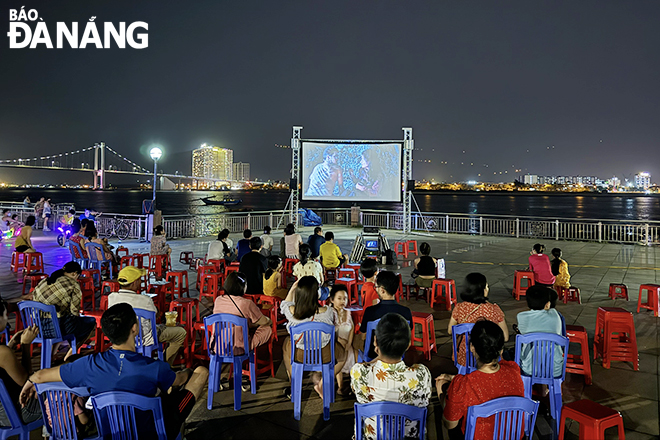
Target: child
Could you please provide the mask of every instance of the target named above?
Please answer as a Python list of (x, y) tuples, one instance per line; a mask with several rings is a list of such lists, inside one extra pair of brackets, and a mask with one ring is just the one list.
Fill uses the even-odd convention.
[(282, 261), (280, 257), (276, 255), (271, 255), (268, 259), (268, 268), (263, 277), (263, 290), (265, 295), (278, 297), (283, 300), (287, 296), (288, 290), (281, 287), (281, 279)]
[[(559, 313), (553, 308), (551, 308), (551, 294), (554, 292), (549, 287), (535, 285), (526, 290), (526, 300), (530, 310), (517, 314), (518, 328), (521, 334), (534, 333), (538, 332), (547, 333), (562, 334), (562, 323)], [(531, 375), (532, 363), (532, 355), (531, 345), (527, 344), (522, 347), (521, 357), (521, 368), (524, 374)], [(563, 363), (563, 353), (560, 347), (556, 346), (554, 358), (554, 377), (560, 377), (562, 373)]]
[(330, 291), (329, 300), (334, 310), (337, 342), (345, 348), (345, 354), (344, 359), (337, 359), (337, 364), (344, 362), (343, 367), (336, 376), (338, 393), (342, 395), (347, 394), (342, 391), (343, 379), (343, 374), (350, 374), (351, 367), (355, 364), (355, 360), (353, 350), (349, 349), (352, 345), (354, 333), (354, 327), (351, 312), (345, 309), (348, 301), (348, 294), (346, 286), (339, 284), (335, 284)]
[(370, 306), (378, 304), (380, 300), (374, 284), (378, 270), (378, 266), (376, 260), (368, 258), (361, 263), (360, 272), (364, 279), (365, 283), (362, 287), (361, 295), (363, 299), (363, 310)]

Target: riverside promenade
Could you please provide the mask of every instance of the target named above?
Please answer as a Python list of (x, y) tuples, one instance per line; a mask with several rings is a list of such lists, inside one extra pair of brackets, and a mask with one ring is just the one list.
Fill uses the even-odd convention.
[[(659, 414), (660, 333), (659, 328), (660, 318), (654, 318), (651, 311), (636, 312), (639, 285), (643, 283), (660, 283), (660, 248), (629, 245), (542, 240), (548, 252), (555, 246), (562, 249), (572, 277), (570, 282), (581, 289), (582, 303), (557, 304), (557, 308), (569, 324), (584, 326), (589, 334), (591, 359), (593, 355), (592, 345), (597, 309), (601, 306), (620, 307), (633, 312), (639, 352), (639, 371), (634, 371), (631, 363), (613, 362), (610, 369), (603, 369), (600, 360), (592, 361), (593, 385), (585, 386), (582, 376), (567, 373), (563, 389), (563, 403), (586, 398), (618, 410), (623, 414), (627, 440), (654, 439), (660, 437)], [(206, 410), (206, 396), (198, 402), (187, 422), (185, 439), (201, 439), (221, 436), (225, 439), (349, 439), (353, 433), (353, 398), (338, 396), (331, 406), (331, 418), (326, 423), (323, 419), (321, 402), (307, 379), (303, 391), (302, 419), (298, 422), (293, 417), (293, 404), (283, 397), (282, 390), (288, 383), (280, 349), (286, 333), (281, 327), (274, 349), (276, 378), (265, 375), (258, 377), (258, 394), (243, 393), (242, 410), (233, 411), (233, 390), (216, 392), (212, 411)], [(525, 300), (517, 301), (511, 295), (514, 270), (526, 268), (529, 252), (536, 240), (437, 233), (430, 236), (410, 236), (406, 238), (430, 242), (433, 257), (446, 259), (446, 277), (455, 279), (460, 293), (463, 278), (470, 272), (481, 272), (488, 278), (490, 289), (489, 298), (500, 306), (505, 313), (510, 333), (518, 313), (527, 309)], [(446, 332), (450, 313), (437, 305), (433, 311), (425, 301), (413, 299), (402, 302), (414, 311), (433, 313), (438, 351), (430, 362), (409, 352), (405, 362), (420, 362), (428, 366), (434, 377), (442, 373), (455, 373), (451, 357), (451, 339)], [(48, 274), (59, 268), (69, 259), (68, 249), (57, 246), (54, 235), (45, 237), (37, 230), (33, 239), (34, 247), (43, 254)], [(21, 285), (9, 268), (12, 245), (4, 240), (0, 245), (0, 295), (10, 301), (20, 296)], [(203, 257), (213, 236), (205, 238), (170, 240), (175, 270), (185, 268), (178, 261), (179, 252), (192, 250), (197, 257)], [(428, 410), (427, 432), (429, 440), (447, 438), (441, 427), (442, 410), (435, 392)], [(346, 227), (328, 226), (323, 229), (335, 232), (335, 241), (345, 253), (349, 252), (358, 230)], [(608, 299), (609, 283), (626, 283), (631, 301)], [(130, 240), (122, 243), (132, 252), (148, 252), (149, 244)], [(413, 268), (399, 261), (399, 267), (386, 267), (403, 274), (405, 282)], [(391, 243), (404, 238), (398, 231), (384, 231)], [(578, 423), (570, 423), (568, 438), (577, 439)], [(191, 296), (199, 295), (194, 286), (195, 274), (189, 273)], [(200, 311), (205, 315), (210, 313), (210, 303), (205, 299)], [(300, 232), (305, 241), (312, 228), (303, 228)], [(273, 233), (277, 252), (281, 232)], [(242, 236), (239, 232), (231, 235), (235, 243)], [(607, 438), (616, 438), (614, 430), (609, 430)], [(513, 336), (506, 347), (514, 346)], [(34, 431), (31, 438), (41, 437)]]

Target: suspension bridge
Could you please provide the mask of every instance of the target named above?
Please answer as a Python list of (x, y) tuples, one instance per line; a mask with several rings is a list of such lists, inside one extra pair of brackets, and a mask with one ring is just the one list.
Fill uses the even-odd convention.
[[(106, 173), (142, 175), (143, 176), (153, 176), (153, 172), (122, 155), (103, 142), (88, 147), (68, 152), (39, 156), (0, 160), (0, 167), (4, 167), (38, 169), (87, 172), (93, 173), (93, 189), (104, 189), (106, 185)], [(215, 185), (225, 183), (230, 186), (232, 181), (220, 179), (212, 179), (176, 174), (157, 173), (157, 177), (172, 179), (191, 179), (195, 181)]]

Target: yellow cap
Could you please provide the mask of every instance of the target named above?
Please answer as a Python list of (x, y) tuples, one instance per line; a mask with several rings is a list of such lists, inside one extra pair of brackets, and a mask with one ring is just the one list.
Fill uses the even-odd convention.
[(140, 269), (136, 267), (132, 266), (127, 266), (119, 271), (118, 278), (118, 282), (122, 285), (128, 285), (139, 279), (142, 276), (146, 275), (147, 271), (144, 269)]

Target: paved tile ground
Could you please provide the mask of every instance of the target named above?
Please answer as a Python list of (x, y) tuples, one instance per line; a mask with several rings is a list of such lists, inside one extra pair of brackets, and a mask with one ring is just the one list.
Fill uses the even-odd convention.
[[(565, 403), (587, 397), (623, 413), (627, 439), (650, 439), (660, 437), (659, 416), (659, 320), (649, 311), (636, 312), (637, 291), (641, 283), (660, 283), (657, 260), (660, 256), (658, 248), (627, 245), (546, 241), (546, 248), (561, 247), (570, 266), (571, 283), (581, 289), (583, 303), (558, 304), (557, 308), (565, 316), (567, 324), (582, 325), (588, 330), (591, 350), (597, 307), (602, 306), (617, 306), (633, 312), (639, 348), (640, 370), (635, 372), (630, 363), (614, 362), (609, 370), (602, 367), (600, 360), (592, 363), (594, 384), (586, 387), (581, 376), (568, 374), (563, 390)], [(243, 393), (243, 405), (240, 411), (233, 411), (233, 390), (215, 393), (212, 411), (207, 410), (205, 402), (198, 402), (186, 425), (186, 438), (193, 440), (221, 435), (226, 439), (350, 438), (353, 430), (353, 399), (339, 397), (331, 407), (331, 420), (323, 422), (321, 402), (308, 382), (303, 391), (303, 416), (300, 421), (293, 420), (293, 405), (282, 397), (281, 391), (287, 384), (281, 353), (282, 336), (275, 344), (276, 377), (259, 376), (257, 394)], [(432, 247), (432, 256), (446, 259), (447, 277), (457, 280), (459, 288), (465, 275), (475, 271), (482, 272), (489, 279), (491, 300), (499, 304), (505, 313), (509, 327), (516, 322), (516, 314), (526, 309), (526, 304), (511, 298), (513, 270), (526, 268), (528, 254), (535, 240), (461, 235), (435, 234), (427, 237), (414, 236), (419, 242), (428, 241)], [(406, 362), (421, 362), (428, 366), (434, 376), (455, 370), (451, 361), (451, 340), (446, 332), (450, 313), (437, 307), (433, 311), (425, 301), (412, 299), (406, 303), (412, 310), (433, 313), (438, 350), (429, 363), (414, 354), (406, 357)], [(11, 245), (3, 241), (0, 245), (0, 294), (6, 299), (16, 298), (20, 293), (20, 285), (9, 271)], [(51, 272), (69, 260), (68, 250), (56, 246), (54, 236), (43, 237), (39, 231), (34, 239), (35, 248), (44, 252), (47, 272)], [(441, 427), (441, 408), (435, 394), (429, 408), (428, 439), (447, 438)], [(203, 256), (212, 237), (204, 239), (169, 240), (176, 257), (182, 250), (193, 251), (196, 256)], [(345, 252), (349, 252), (358, 229), (333, 227), (337, 242)], [(608, 299), (608, 285), (612, 283), (627, 283), (631, 301), (613, 300)], [(131, 251), (147, 251), (148, 243), (124, 242)], [(400, 261), (398, 270), (407, 278), (412, 268)], [(386, 231), (391, 244), (403, 236), (395, 231)], [(578, 425), (572, 422), (568, 438), (577, 438)], [(312, 232), (310, 227), (302, 231), (304, 238)], [(608, 438), (615, 438), (615, 432), (608, 432)], [(207, 307), (202, 308), (203, 313), (211, 313)], [(278, 334), (285, 336), (285, 329), (280, 329)], [(235, 242), (241, 234), (232, 234)], [(184, 267), (175, 261), (175, 268)]]

